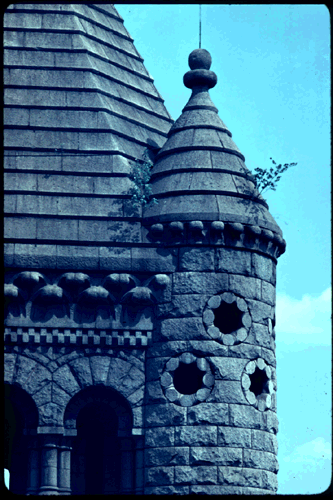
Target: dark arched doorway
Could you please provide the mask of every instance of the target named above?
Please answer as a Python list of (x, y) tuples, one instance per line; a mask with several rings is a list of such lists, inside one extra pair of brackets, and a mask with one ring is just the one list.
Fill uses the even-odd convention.
[(132, 416), (130, 407), (124, 398), (112, 389), (98, 386), (85, 389), (73, 397), (66, 409), (65, 416), (65, 424), (75, 425), (77, 432), (77, 436), (73, 438), (71, 460), (71, 493), (81, 495), (133, 493), (134, 477), (134, 462), (131, 432), (132, 426)]
[(17, 494), (26, 494), (30, 485), (29, 474), (30, 448), (33, 437), (36, 433), (38, 421), (38, 414), (36, 406), (30, 395), (20, 388), (16, 386), (5, 384), (5, 399), (4, 444), (4, 468), (8, 469), (10, 475), (9, 490)]

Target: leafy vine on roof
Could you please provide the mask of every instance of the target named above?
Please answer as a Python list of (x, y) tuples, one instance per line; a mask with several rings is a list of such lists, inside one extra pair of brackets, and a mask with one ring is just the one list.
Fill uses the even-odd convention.
[(151, 170), (153, 165), (149, 157), (149, 152), (146, 148), (142, 156), (142, 160), (136, 159), (132, 165), (132, 169), (128, 177), (132, 180), (133, 184), (129, 192), (131, 199), (132, 204), (134, 207), (140, 205), (143, 207), (158, 203), (157, 199), (152, 196), (152, 191), (150, 183), (151, 174)]

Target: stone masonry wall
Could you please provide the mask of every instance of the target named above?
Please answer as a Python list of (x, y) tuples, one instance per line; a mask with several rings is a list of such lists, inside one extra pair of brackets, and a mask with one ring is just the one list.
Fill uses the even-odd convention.
[[(160, 494), (181, 493), (236, 494), (269, 494), (277, 491), (277, 458), (276, 374), (274, 331), (275, 283), (276, 261), (259, 253), (227, 248), (185, 247), (179, 249), (178, 269), (172, 276), (172, 301), (157, 306), (157, 327), (153, 335), (153, 344), (148, 348), (146, 365), (145, 428), (145, 493)], [(228, 314), (234, 317), (236, 324), (222, 324)]]

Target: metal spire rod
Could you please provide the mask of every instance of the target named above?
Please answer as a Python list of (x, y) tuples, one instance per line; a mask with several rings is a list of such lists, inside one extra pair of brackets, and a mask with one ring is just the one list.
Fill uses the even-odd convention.
[(201, 48), (201, 4), (199, 4), (199, 48)]

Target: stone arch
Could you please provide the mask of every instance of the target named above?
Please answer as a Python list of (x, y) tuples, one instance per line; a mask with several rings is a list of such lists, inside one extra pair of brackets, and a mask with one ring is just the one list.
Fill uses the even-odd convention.
[(18, 386), (5, 383), (5, 433), (4, 438), (5, 448), (4, 467), (10, 471), (10, 483), (9, 487), (10, 491), (20, 494), (26, 494), (29, 483), (29, 473), (28, 469), (29, 455), (29, 440), (37, 433), (38, 417), (38, 412), (37, 407), (33, 399), (25, 390)]
[(116, 494), (134, 491), (134, 452), (132, 438), (133, 417), (131, 406), (123, 395), (114, 389), (100, 385), (96, 385), (84, 388), (73, 396), (66, 407), (64, 417), (64, 429), (76, 429), (77, 435), (72, 438), (71, 477), (71, 494)]

